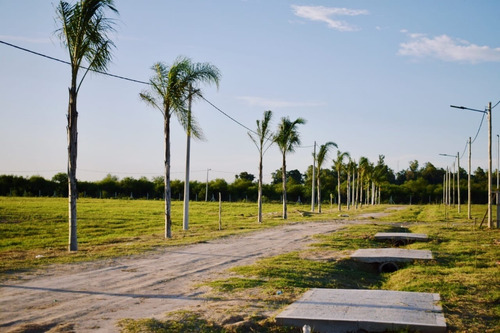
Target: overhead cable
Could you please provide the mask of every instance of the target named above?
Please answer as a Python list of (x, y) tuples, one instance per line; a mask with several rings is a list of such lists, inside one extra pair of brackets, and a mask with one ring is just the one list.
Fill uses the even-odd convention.
[[(0, 40), (0, 44), (3, 44), (26, 52), (58, 62), (69, 65), (71, 65), (71, 63), (67, 61), (50, 56), (25, 48), (16, 45)], [(87, 68), (89, 67), (79, 66), (81, 68), (92, 71), (96, 73), (128, 81), (132, 82), (147, 85), (151, 83), (143, 81), (130, 78), (101, 71), (94, 70)], [(214, 108), (228, 118), (237, 124), (250, 131), (256, 134), (257, 133), (230, 116), (212, 103), (202, 96), (200, 97), (204, 100)]]

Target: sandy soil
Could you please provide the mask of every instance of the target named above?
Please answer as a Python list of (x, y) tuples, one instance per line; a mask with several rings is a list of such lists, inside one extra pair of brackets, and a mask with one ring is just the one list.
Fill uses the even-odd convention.
[(222, 275), (226, 269), (239, 265), (247, 265), (262, 257), (271, 256), (300, 249), (312, 242), (311, 235), (329, 233), (337, 230), (347, 223), (360, 223), (352, 221), (298, 223), (238, 236), (230, 237), (195, 245), (171, 248), (141, 256), (89, 263), (53, 266), (30, 274), (20, 274), (14, 279), (0, 283), (0, 332), (20, 332), (38, 329), (38, 331), (118, 332), (117, 321), (124, 318), (152, 318), (165, 319), (165, 312), (195, 307), (215, 305), (207, 303), (206, 295), (207, 288), (199, 286), (200, 282)]

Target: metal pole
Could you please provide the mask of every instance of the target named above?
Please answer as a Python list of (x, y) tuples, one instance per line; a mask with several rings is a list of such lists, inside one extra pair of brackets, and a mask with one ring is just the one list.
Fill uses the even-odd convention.
[(313, 161), (312, 172), (312, 183), (311, 202), (311, 211), (314, 212), (315, 210), (315, 171), (316, 153), (316, 141), (314, 141)]
[(457, 174), (457, 187), (458, 205), (458, 213), (461, 213), (460, 196), (460, 156), (458, 151), (457, 154), (457, 163), (458, 167)]
[(207, 169), (206, 185), (205, 201), (206, 203), (208, 200), (208, 181), (209, 171), (212, 169)]
[(468, 219), (469, 219), (473, 218), (471, 216), (471, 137), (469, 137), (468, 161)]

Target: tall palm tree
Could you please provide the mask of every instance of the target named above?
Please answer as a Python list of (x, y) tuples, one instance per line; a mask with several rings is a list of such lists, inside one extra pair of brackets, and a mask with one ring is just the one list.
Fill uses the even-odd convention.
[(252, 133), (248, 132), (249, 136), (256, 146), (259, 152), (259, 168), (258, 191), (258, 222), (262, 224), (262, 193), (263, 171), (263, 156), (267, 150), (273, 143), (272, 139), (272, 133), (270, 127), (269, 127), (272, 116), (272, 111), (269, 110), (264, 112), (264, 116), (262, 121), (256, 120), (257, 127), (256, 136), (252, 135)]
[(318, 208), (318, 212), (321, 213), (321, 179), (320, 175), (321, 169), (323, 163), (327, 157), (330, 148), (333, 147), (338, 148), (337, 144), (333, 142), (328, 142), (320, 146), (318, 153), (316, 158), (318, 171), (317, 176), (317, 188)]
[(334, 161), (334, 167), (337, 172), (338, 186), (337, 185), (338, 191), (338, 211), (341, 211), (341, 193), (340, 186), (341, 182), (340, 181), (342, 169), (343, 171), (345, 167), (343, 160), (344, 162), (344, 158), (348, 157), (350, 156), (348, 152), (345, 152), (337, 151), (337, 157)]
[(187, 123), (185, 126), (187, 135), (186, 154), (186, 162), (184, 190), (184, 200), (183, 229), (188, 231), (189, 225), (189, 198), (190, 190), (189, 186), (190, 166), (190, 147), (191, 135), (195, 138), (202, 139), (202, 134), (201, 130), (192, 116), (192, 102), (194, 98), (198, 97), (202, 98), (201, 89), (197, 86), (201, 83), (205, 83), (209, 84), (214, 83), (218, 87), (221, 74), (218, 68), (208, 63), (192, 63), (190, 59), (186, 59), (189, 63), (185, 75), (185, 79), (188, 85), (188, 96)]
[(287, 219), (287, 207), (286, 184), (286, 154), (289, 153), (294, 152), (296, 146), (300, 145), (300, 137), (297, 128), (298, 124), (305, 124), (306, 120), (302, 118), (298, 118), (293, 122), (287, 117), (283, 117), (280, 124), (279, 124), (277, 132), (274, 137), (274, 141), (278, 146), (282, 154), (282, 170), (283, 192), (283, 219)]
[(362, 208), (363, 203), (363, 199), (364, 181), (366, 177), (367, 171), (369, 167), (370, 162), (369, 162), (368, 158), (364, 157), (360, 157), (359, 164), (360, 175), (359, 177), (360, 183), (359, 187), (360, 191), (360, 195), (359, 202)]
[(170, 175), (170, 121), (173, 114), (176, 116), (185, 129), (188, 129), (189, 119), (188, 111), (186, 105), (189, 95), (189, 81), (186, 74), (190, 71), (191, 62), (188, 58), (182, 57), (178, 57), (170, 67), (160, 62), (153, 64), (152, 69), (155, 74), (150, 80), (150, 90), (146, 90), (140, 93), (141, 99), (154, 108), (158, 109), (163, 114), (164, 130), (164, 164), (165, 168), (164, 179), (165, 219), (165, 238), (171, 238), (171, 198)]
[[(69, 89), (69, 98), (67, 119), (68, 157), (68, 192), (69, 214), (69, 251), (78, 251), (77, 232), (77, 180), (76, 176), (77, 162), (77, 140), (78, 136), (77, 123), (78, 118), (77, 105), (78, 94), (84, 79), (89, 71), (104, 72), (111, 58), (111, 50), (114, 46), (113, 42), (108, 38), (108, 33), (113, 31), (113, 21), (105, 16), (105, 11), (109, 10), (118, 15), (113, 0), (82, 0), (72, 4), (61, 0), (57, 8), (58, 21), (63, 26), (56, 31), (69, 55), (71, 67), (71, 81)], [(79, 78), (80, 69), (84, 69), (83, 75)], [(86, 68), (82, 67), (85, 59)]]

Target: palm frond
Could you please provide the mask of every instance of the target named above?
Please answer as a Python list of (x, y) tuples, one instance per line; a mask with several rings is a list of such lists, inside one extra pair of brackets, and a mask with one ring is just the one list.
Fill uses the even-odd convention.
[(61, 0), (57, 8), (58, 18), (63, 26), (56, 31), (63, 44), (67, 48), (72, 68), (72, 81), (76, 83), (76, 77), (84, 59), (88, 62), (87, 69), (77, 86), (77, 92), (89, 70), (102, 72), (106, 70), (112, 56), (111, 50), (114, 46), (112, 40), (108, 37), (108, 33), (114, 31), (114, 21), (105, 16), (105, 10), (110, 10), (116, 14), (118, 13), (113, 0), (87, 0), (83, 1), (79, 1), (72, 5)]

